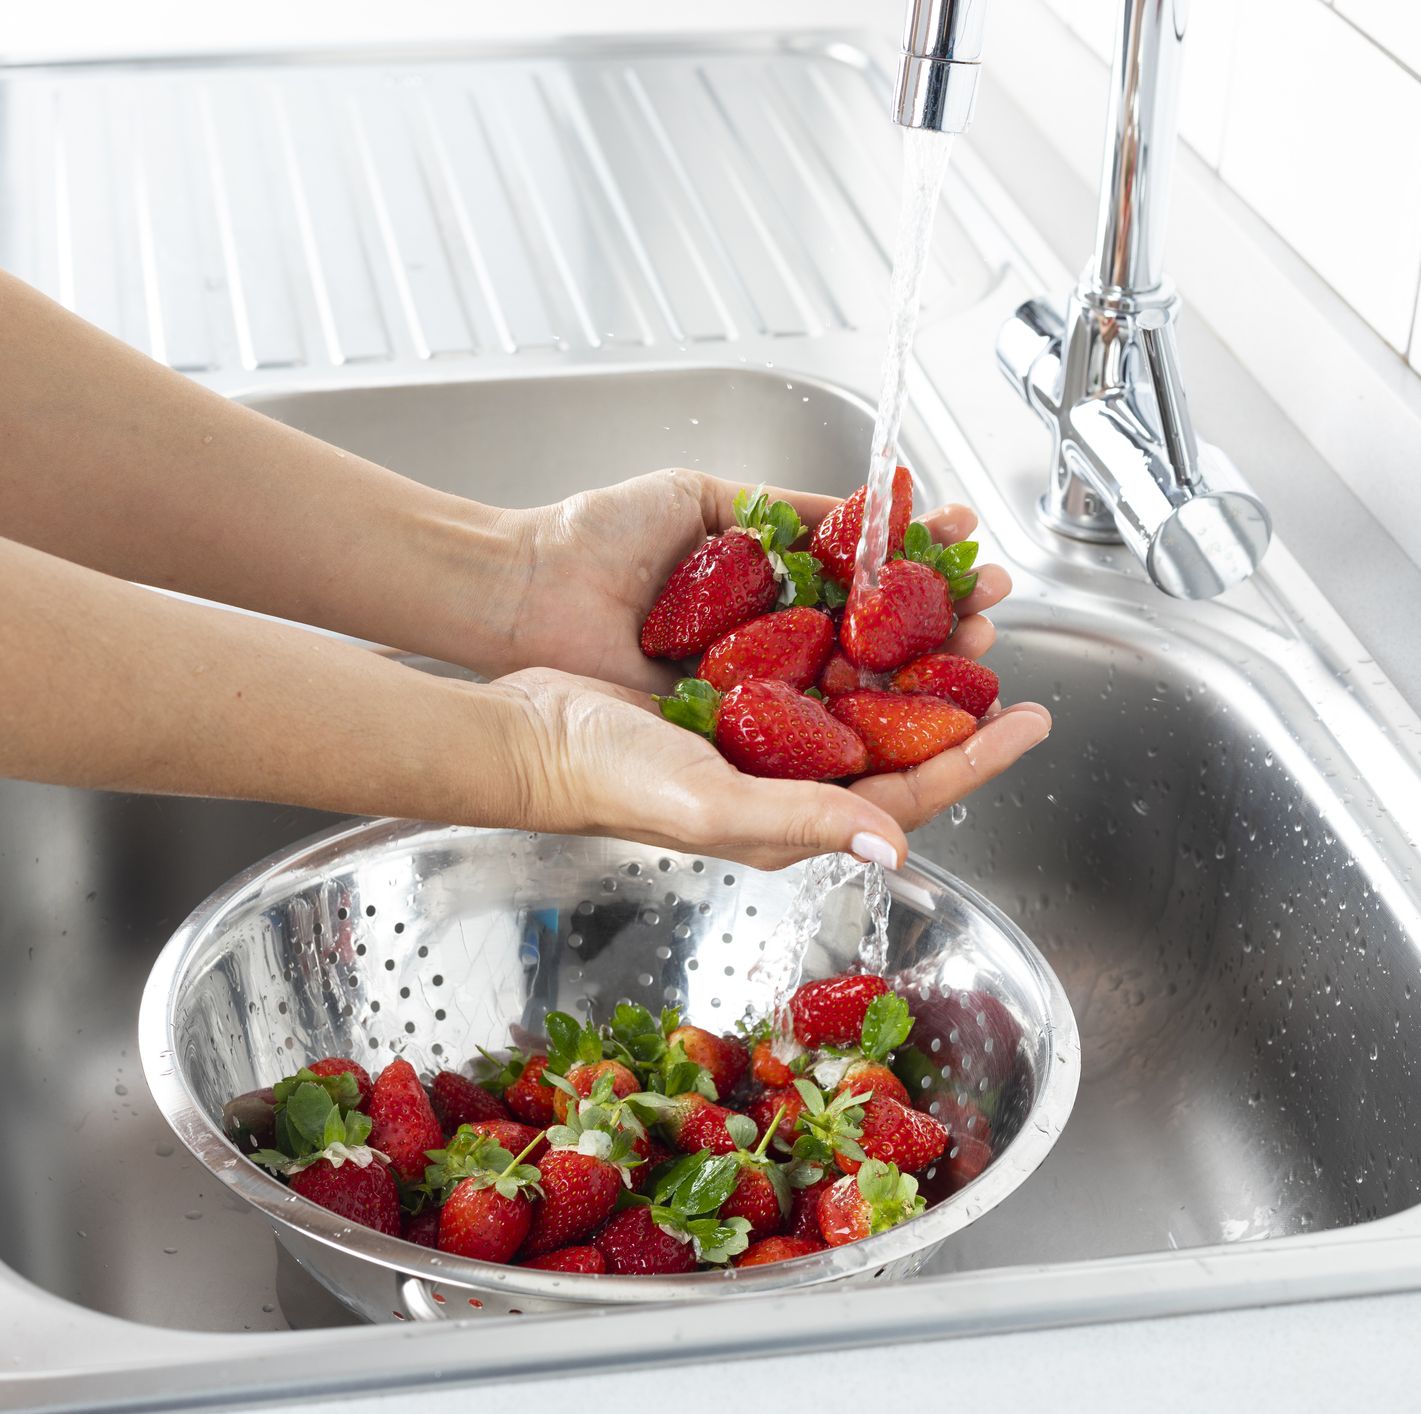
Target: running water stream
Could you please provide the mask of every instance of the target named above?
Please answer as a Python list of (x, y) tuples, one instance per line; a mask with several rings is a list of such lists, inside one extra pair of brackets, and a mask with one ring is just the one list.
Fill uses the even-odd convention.
[[(930, 252), (935, 213), (951, 151), (951, 138), (946, 134), (905, 128), (902, 193), (890, 296), (888, 339), (870, 451), (867, 500), (852, 595), (876, 588), (878, 571), (886, 558), (892, 479), (898, 462), (897, 442), (906, 399), (907, 369), (918, 321), (922, 280)], [(836, 854), (809, 860), (795, 897), (748, 976), (764, 1001), (754, 1008), (758, 1016), (776, 1016), (777, 1051), (793, 1046), (786, 1011), (788, 998), (798, 984), (808, 944), (818, 935), (828, 892), (861, 876), (867, 924), (858, 950), (861, 970), (881, 975), (887, 963), (889, 893), (881, 866), (861, 864), (850, 855)]]

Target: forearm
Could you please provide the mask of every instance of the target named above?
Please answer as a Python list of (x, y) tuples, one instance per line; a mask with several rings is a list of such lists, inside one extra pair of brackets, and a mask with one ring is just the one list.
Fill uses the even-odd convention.
[(367, 651), (310, 632), (160, 596), (0, 538), (0, 774), (87, 787), (271, 800), (338, 811), (500, 825), (522, 823), (530, 813), (527, 762), (538, 754), (509, 750), (528, 730), (519, 695), (494, 686), (472, 686), (422, 674)]
[(0, 272), (0, 531), (14, 540), (120, 577), (237, 605), (496, 672), (509, 666), (506, 642), (521, 586), (520, 517), (437, 492), (254, 413), (161, 366), (69, 314), (22, 283)]

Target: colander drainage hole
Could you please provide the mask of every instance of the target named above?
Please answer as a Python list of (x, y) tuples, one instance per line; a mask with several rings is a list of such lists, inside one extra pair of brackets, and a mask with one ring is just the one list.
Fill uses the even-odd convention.
[(402, 999), (408, 999), (410, 995), (410, 988), (407, 986), (403, 986), (400, 990), (399, 994)]
[(378, 1013), (382, 1004), (377, 1000), (372, 1000), (370, 1003), (370, 1008), (373, 1013)]
[(363, 943), (356, 943), (355, 952), (357, 956), (362, 956), (366, 955), (367, 949), (366, 945)]
[(402, 934), (405, 930), (405, 924), (402, 922), (397, 922), (394, 926), (394, 931), (397, 935)]
[(446, 1019), (447, 1015), (446, 1011), (441, 1008), (435, 1011), (434, 1016), (437, 1021), (442, 1021)]
[(434, 974), (431, 980), (433, 986), (438, 987), (443, 986), (444, 979), (442, 974)]
[(693, 861), (691, 867), (693, 872), (698, 874), (704, 872), (705, 866), (704, 861), (698, 859)]
[(365, 912), (367, 917), (373, 917), (376, 913), (376, 907), (373, 905), (367, 905)]
[(337, 911), (337, 916), (339, 920), (346, 920), (349, 916), (348, 908), (340, 907)]
[(428, 956), (428, 949), (427, 945), (420, 945), (417, 949), (416, 957), (425, 958)]
[(386, 960), (384, 964), (385, 970), (392, 971), (395, 969), (395, 962), (393, 958)]

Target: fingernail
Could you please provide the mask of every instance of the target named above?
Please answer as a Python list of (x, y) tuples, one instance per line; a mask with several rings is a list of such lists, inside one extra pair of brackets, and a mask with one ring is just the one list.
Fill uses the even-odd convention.
[(889, 869), (896, 869), (899, 863), (897, 851), (889, 841), (878, 835), (867, 832), (860, 832), (854, 835), (850, 843), (851, 852), (863, 862), (876, 864)]

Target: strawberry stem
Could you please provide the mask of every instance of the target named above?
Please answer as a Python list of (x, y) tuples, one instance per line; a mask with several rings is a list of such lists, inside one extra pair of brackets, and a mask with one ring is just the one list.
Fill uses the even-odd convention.
[(787, 1104), (782, 1102), (778, 1108), (773, 1118), (751, 1156), (757, 1160), (765, 1158), (769, 1144), (777, 1134), (781, 1122), (787, 1111)]

